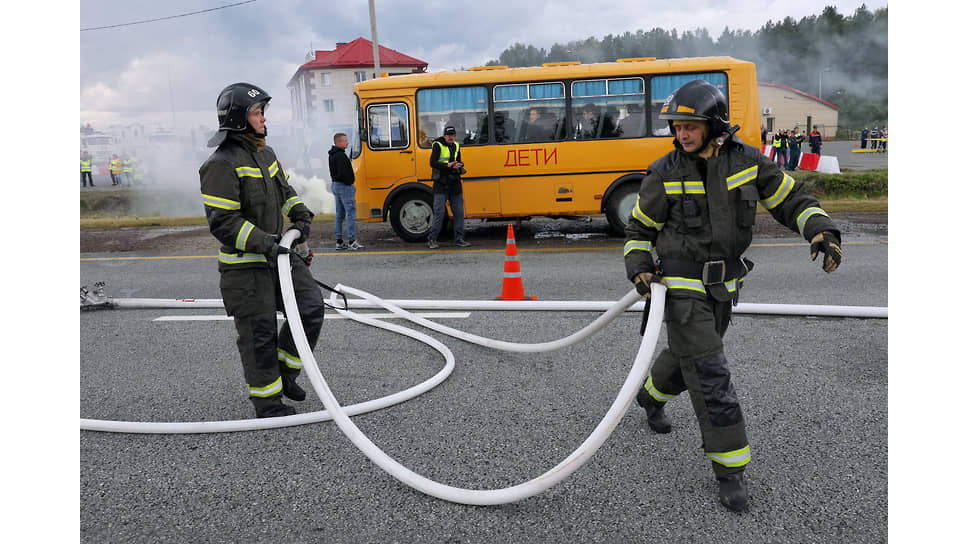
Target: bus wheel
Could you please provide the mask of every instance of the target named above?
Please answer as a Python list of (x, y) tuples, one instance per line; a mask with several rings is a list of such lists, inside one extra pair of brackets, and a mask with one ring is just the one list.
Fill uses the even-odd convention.
[(403, 240), (409, 242), (421, 242), (426, 240), (431, 228), (433, 213), (432, 198), (430, 194), (417, 191), (409, 191), (395, 198), (389, 210), (390, 222), (395, 233)]
[(619, 236), (624, 236), (626, 226), (637, 198), (639, 183), (626, 183), (615, 189), (609, 198), (606, 209), (606, 217), (612, 234)]

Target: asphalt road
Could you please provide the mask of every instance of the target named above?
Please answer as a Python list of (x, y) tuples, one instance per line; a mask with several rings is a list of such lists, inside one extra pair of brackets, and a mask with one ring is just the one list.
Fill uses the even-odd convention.
[[(724, 543), (885, 542), (888, 534), (887, 389), (887, 319), (736, 316), (726, 336), (726, 351), (746, 418), (754, 458), (747, 471), (752, 497), (749, 512), (735, 515), (720, 506), (689, 401), (679, 397), (668, 406), (675, 428), (670, 435), (655, 435), (645, 426), (644, 413), (634, 404), (602, 447), (578, 472), (544, 493), (510, 505), (481, 507), (450, 503), (416, 492), (376, 467), (330, 422), (262, 431), (182, 436), (80, 432), (80, 534), (82, 542), (401, 542), (720, 542)], [(628, 313), (582, 344), (551, 353), (524, 355), (488, 350), (421, 329), (446, 343), (456, 355), (456, 370), (445, 382), (416, 399), (353, 419), (372, 441), (409, 469), (448, 485), (480, 489), (507, 487), (532, 479), (557, 464), (584, 441), (616, 397), (638, 349), (639, 316)], [(80, 312), (80, 417), (138, 421), (212, 421), (251, 418), (230, 320), (157, 321), (160, 316), (222, 316), (220, 310), (106, 310)], [(474, 248), (469, 251), (375, 251), (320, 254), (311, 266), (315, 276), (328, 284), (344, 283), (392, 299), (491, 300), (501, 292), (503, 252)], [(807, 244), (794, 238), (757, 238), (748, 255), (757, 265), (743, 292), (743, 302), (887, 306), (887, 231), (850, 238), (843, 267), (829, 277), (808, 256)], [(429, 378), (444, 365), (441, 356), (424, 344), (346, 320), (327, 320), (315, 355), (334, 394), (345, 405), (387, 395)], [(524, 242), (519, 249), (525, 293), (541, 300), (618, 300), (630, 287), (624, 278), (620, 239), (575, 247), (546, 247)], [(117, 298), (219, 298), (217, 273), (211, 256), (81, 254), (80, 285), (106, 281), (105, 294)], [(520, 342), (549, 341), (579, 329), (597, 316), (587, 312), (472, 312), (466, 318), (440, 318), (442, 323), (483, 336)], [(312, 390), (300, 412), (324, 409)]]

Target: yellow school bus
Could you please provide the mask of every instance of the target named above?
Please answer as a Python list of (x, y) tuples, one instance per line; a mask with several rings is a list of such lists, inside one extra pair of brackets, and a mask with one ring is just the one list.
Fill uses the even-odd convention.
[(717, 86), (727, 96), (731, 123), (742, 126), (737, 135), (752, 146), (759, 143), (759, 118), (755, 64), (727, 57), (669, 59), (635, 58), (592, 64), (573, 62), (549, 63), (539, 67), (514, 68), (487, 66), (464, 71), (414, 74), (373, 79), (355, 84), (357, 138), (352, 138), (351, 155), (356, 178), (358, 221), (390, 221), (396, 234), (408, 242), (424, 241), (430, 229), (432, 214), (431, 142), (442, 134), (445, 126), (454, 126), (467, 173), (462, 177), (466, 219), (503, 220), (540, 216), (561, 217), (605, 214), (612, 231), (620, 235), (627, 221), (647, 166), (673, 148), (668, 123), (657, 119), (659, 110), (669, 94), (688, 81), (701, 78)]

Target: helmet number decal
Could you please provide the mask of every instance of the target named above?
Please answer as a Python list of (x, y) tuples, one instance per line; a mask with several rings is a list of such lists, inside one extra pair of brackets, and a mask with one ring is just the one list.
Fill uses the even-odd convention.
[(250, 89), (247, 94), (251, 97), (254, 98), (260, 94), (260, 93), (258, 90), (254, 89)]

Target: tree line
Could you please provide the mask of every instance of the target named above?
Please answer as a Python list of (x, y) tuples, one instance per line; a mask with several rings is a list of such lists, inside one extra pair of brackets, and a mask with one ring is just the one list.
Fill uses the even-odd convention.
[(704, 27), (680, 32), (661, 29), (627, 31), (620, 35), (607, 35), (600, 39), (593, 37), (552, 45), (548, 50), (517, 42), (486, 64), (512, 67), (536, 66), (549, 62), (577, 61), (588, 63), (613, 61), (619, 58), (648, 57), (665, 58), (715, 56), (728, 56), (756, 63), (758, 81), (780, 83), (814, 95), (840, 107), (839, 122), (841, 127), (855, 130), (864, 126), (883, 125), (888, 123), (888, 8), (881, 8), (872, 12), (864, 4), (849, 16), (841, 15), (834, 6), (828, 6), (818, 15), (805, 17), (797, 21), (788, 16), (779, 22), (769, 21), (757, 31), (725, 29), (715, 40)]

